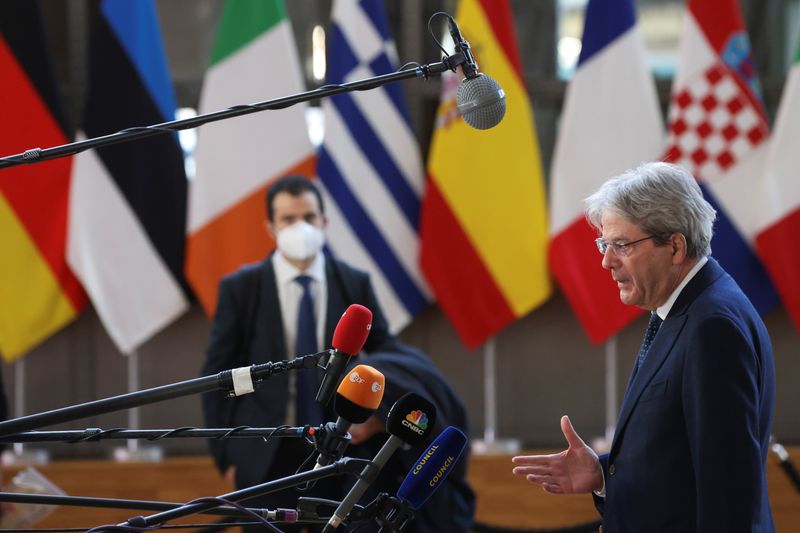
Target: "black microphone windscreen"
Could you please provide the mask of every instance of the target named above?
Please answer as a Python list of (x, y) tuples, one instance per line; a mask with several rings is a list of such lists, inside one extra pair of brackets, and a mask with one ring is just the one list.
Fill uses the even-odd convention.
[(387, 418), (386, 427), (389, 434), (399, 437), (405, 443), (415, 446), (423, 442), (434, 426), (436, 418), (436, 407), (429, 401), (414, 392), (409, 392), (396, 401), (391, 408)]
[(478, 129), (488, 129), (494, 127), (503, 119), (506, 109), (505, 92), (494, 79), (484, 74), (480, 74), (473, 78), (465, 78), (458, 87), (456, 96), (457, 108), (460, 114), (471, 127)]

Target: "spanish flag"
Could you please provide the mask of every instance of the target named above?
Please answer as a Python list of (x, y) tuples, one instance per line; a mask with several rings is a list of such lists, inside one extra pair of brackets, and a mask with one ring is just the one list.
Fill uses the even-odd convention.
[[(71, 160), (63, 158), (48, 162), (0, 170), (0, 247), (4, 251), (0, 266), (0, 352), (6, 361), (13, 361), (71, 321), (86, 305), (86, 295), (65, 261), (68, 196), (70, 182)], [(11, 155), (33, 147), (50, 147), (67, 143), (68, 139), (60, 117), (55, 85), (45, 49), (38, 3), (21, 0), (0, 3), (0, 70), (3, 74), (0, 86), (0, 155)]]
[(528, 313), (544, 302), (552, 292), (547, 267), (548, 230), (542, 167), (532, 111), (524, 81), (509, 1), (461, 0), (455, 15), (464, 36), (470, 43), (481, 71), (497, 80), (506, 93), (507, 113), (498, 127), (483, 131), (471, 129), (456, 112), (455, 95), (462, 76), (444, 76), (441, 102), (438, 110), (428, 164), (428, 180), (421, 218), (421, 262), (423, 270), (439, 303), (467, 347), (475, 348), (510, 323)]

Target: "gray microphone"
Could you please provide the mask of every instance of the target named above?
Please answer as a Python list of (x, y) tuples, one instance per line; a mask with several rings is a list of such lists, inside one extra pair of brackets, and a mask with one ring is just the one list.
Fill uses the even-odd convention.
[(458, 111), (467, 124), (474, 128), (484, 130), (494, 127), (504, 118), (506, 107), (505, 92), (494, 79), (479, 72), (477, 64), (471, 51), (469, 43), (464, 39), (456, 22), (452, 17), (448, 15), (450, 33), (455, 45), (456, 52), (465, 55), (465, 64), (461, 66), (465, 76), (457, 90), (456, 99)]

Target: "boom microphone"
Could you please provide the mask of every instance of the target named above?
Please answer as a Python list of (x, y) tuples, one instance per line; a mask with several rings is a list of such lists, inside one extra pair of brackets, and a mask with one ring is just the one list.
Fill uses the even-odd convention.
[(332, 533), (338, 528), (364, 493), (394, 452), (404, 443), (414, 446), (422, 443), (435, 423), (436, 411), (432, 403), (413, 392), (409, 392), (398, 400), (392, 407), (387, 418), (386, 426), (390, 436), (374, 458), (371, 465), (363, 470), (360, 477), (340, 504), (323, 530), (323, 533)]
[(451, 472), (463, 453), (467, 443), (467, 436), (455, 426), (448, 426), (435, 440), (418, 459), (403, 481), (397, 492), (397, 498), (401, 501), (398, 505), (385, 515), (378, 518), (381, 528), (378, 533), (394, 533), (403, 531), (414, 517), (413, 511), (418, 510), (435, 492)]
[[(334, 398), (334, 410), (338, 416), (333, 432), (341, 439), (346, 435), (352, 424), (359, 424), (365, 422), (377, 409), (383, 397), (385, 385), (385, 377), (381, 372), (367, 365), (358, 365), (344, 378), (338, 388)], [(328, 464), (342, 455), (321, 452), (316, 463), (315, 469)], [(342, 451), (347, 444), (349, 437), (343, 441)]]
[(343, 314), (334, 331), (332, 342), (334, 350), (327, 363), (324, 375), (315, 399), (321, 406), (326, 406), (333, 395), (335, 388), (341, 379), (345, 369), (351, 357), (359, 353), (363, 347), (369, 334), (372, 321), (372, 312), (367, 308), (358, 304), (351, 304)]
[(474, 58), (469, 43), (464, 39), (456, 22), (451, 16), (447, 15), (449, 22), (449, 31), (454, 42), (456, 52), (465, 55), (465, 63), (461, 66), (465, 76), (457, 90), (456, 99), (458, 111), (467, 124), (476, 129), (488, 129), (497, 125), (504, 118), (506, 107), (505, 94), (503, 90), (494, 79), (479, 72), (477, 63)]

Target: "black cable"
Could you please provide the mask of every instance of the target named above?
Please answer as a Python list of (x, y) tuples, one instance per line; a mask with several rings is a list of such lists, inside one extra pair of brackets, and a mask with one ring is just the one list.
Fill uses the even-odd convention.
[(436, 17), (441, 15), (446, 17), (449, 20), (453, 20), (451, 16), (444, 12), (437, 12), (430, 16), (427, 24), (428, 30), (437, 46), (441, 50), (445, 57), (449, 57), (450, 55), (444, 48), (436, 36), (431, 26), (433, 21)]

